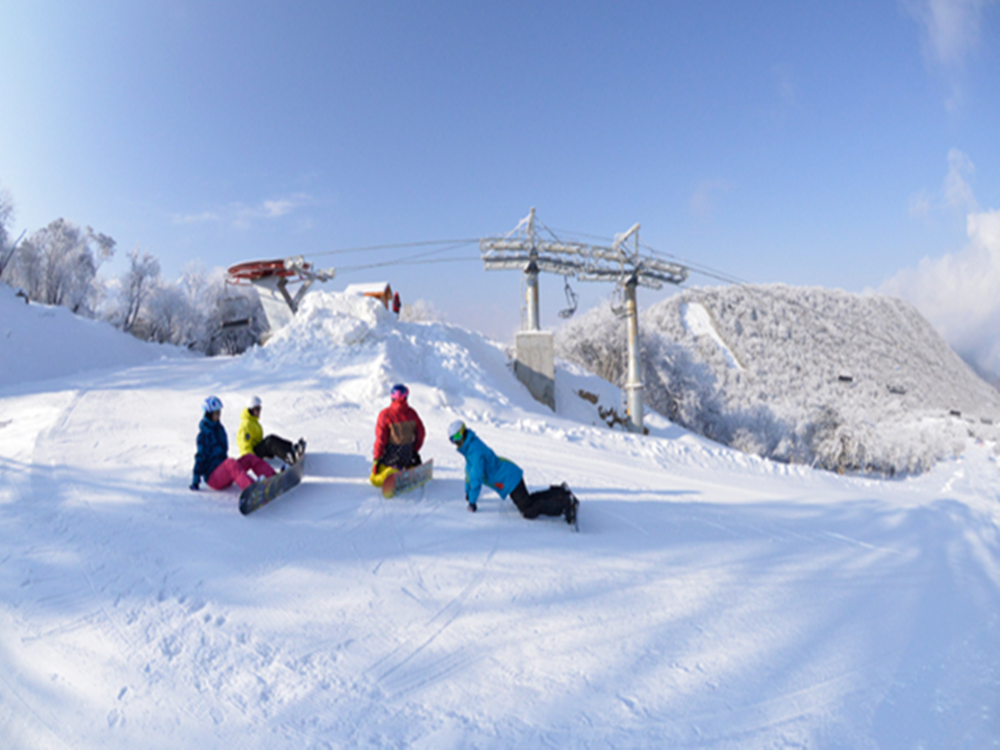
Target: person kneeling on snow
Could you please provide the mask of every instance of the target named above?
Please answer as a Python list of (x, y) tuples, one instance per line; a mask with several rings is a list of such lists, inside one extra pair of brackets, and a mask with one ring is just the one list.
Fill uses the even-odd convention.
[(425, 428), (419, 416), (408, 404), (408, 388), (401, 383), (393, 386), (390, 392), (392, 403), (379, 414), (375, 430), (376, 438), (373, 450), (374, 461), (370, 481), (374, 485), (380, 488), (390, 474), (421, 464), (419, 451), (423, 444), (425, 436)]
[(466, 471), (465, 488), (469, 511), (475, 512), (483, 483), (493, 488), (503, 500), (509, 495), (523, 516), (528, 519), (534, 519), (540, 515), (555, 516), (565, 515), (567, 523), (575, 524), (579, 502), (566, 484), (552, 485), (549, 489), (529, 493), (523, 480), (523, 470), (513, 462), (499, 457), (471, 430), (460, 421), (455, 421), (448, 428), (449, 439), (466, 460)]
[(201, 478), (205, 478), (208, 485), (213, 489), (222, 490), (235, 482), (242, 490), (254, 483), (246, 472), (252, 470), (258, 479), (274, 476), (275, 472), (265, 461), (252, 453), (242, 456), (238, 461), (228, 457), (228, 440), (225, 430), (220, 421), (222, 406), (221, 400), (214, 396), (209, 396), (203, 404), (204, 415), (199, 424), (199, 430), (191, 490), (199, 490)]
[(241, 457), (251, 453), (260, 458), (278, 458), (289, 465), (296, 463), (303, 452), (305, 447), (305, 439), (300, 439), (294, 446), (290, 441), (273, 434), (264, 437), (263, 430), (259, 420), (262, 409), (261, 399), (253, 395), (248, 406), (241, 414), (241, 420), (237, 435), (237, 446)]

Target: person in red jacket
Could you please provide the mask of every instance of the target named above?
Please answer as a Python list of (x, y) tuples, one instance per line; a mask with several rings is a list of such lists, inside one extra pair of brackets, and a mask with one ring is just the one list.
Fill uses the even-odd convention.
[(379, 413), (375, 430), (376, 437), (373, 452), (374, 461), (370, 481), (379, 488), (389, 474), (421, 464), (419, 451), (423, 444), (425, 436), (424, 426), (419, 416), (407, 403), (409, 391), (404, 384), (395, 384), (389, 392), (393, 403)]

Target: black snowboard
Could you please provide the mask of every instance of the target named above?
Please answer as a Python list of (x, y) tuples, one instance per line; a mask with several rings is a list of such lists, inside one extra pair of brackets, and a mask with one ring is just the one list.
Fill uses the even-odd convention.
[(296, 463), (290, 466), (284, 471), (262, 481), (254, 483), (241, 492), (239, 504), (240, 513), (246, 515), (266, 504), (298, 485), (302, 479), (304, 467), (305, 455), (303, 454)]

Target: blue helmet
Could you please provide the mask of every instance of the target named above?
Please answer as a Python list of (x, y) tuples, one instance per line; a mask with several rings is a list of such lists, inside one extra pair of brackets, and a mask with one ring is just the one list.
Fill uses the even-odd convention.
[(215, 396), (208, 396), (203, 403), (203, 410), (206, 414), (219, 411), (223, 408), (223, 404), (219, 398)]
[(404, 384), (395, 384), (390, 391), (390, 396), (392, 401), (402, 400), (408, 398), (409, 390)]

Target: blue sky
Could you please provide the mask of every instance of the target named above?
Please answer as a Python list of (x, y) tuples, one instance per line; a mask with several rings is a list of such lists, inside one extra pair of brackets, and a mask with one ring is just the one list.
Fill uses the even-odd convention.
[[(478, 261), (359, 269), (354, 266), (409, 258), (428, 247), (320, 255), (349, 248), (503, 234), (534, 206), (547, 227), (608, 238), (640, 221), (648, 245), (747, 281), (833, 287), (856, 291), (877, 287), (924, 260), (962, 252), (970, 242), (966, 217), (1000, 208), (1000, 4), (986, 0), (894, 0), (827, 3), (367, 2), (15, 2), (0, 8), (0, 182), (17, 207), (15, 235), (63, 217), (113, 236), (123, 253), (138, 245), (157, 256), (169, 277), (197, 258), (210, 267), (295, 254), (342, 269), (331, 287), (388, 279), (407, 301), (426, 298), (449, 318), (506, 340), (519, 323), (519, 274), (484, 272)], [(543, 325), (554, 326), (564, 301), (560, 277), (542, 277)], [(575, 284), (585, 307), (608, 297), (610, 287)], [(477, 257), (474, 244), (435, 257)], [(663, 296), (643, 291), (643, 306)], [(695, 275), (688, 284), (716, 283)]]

